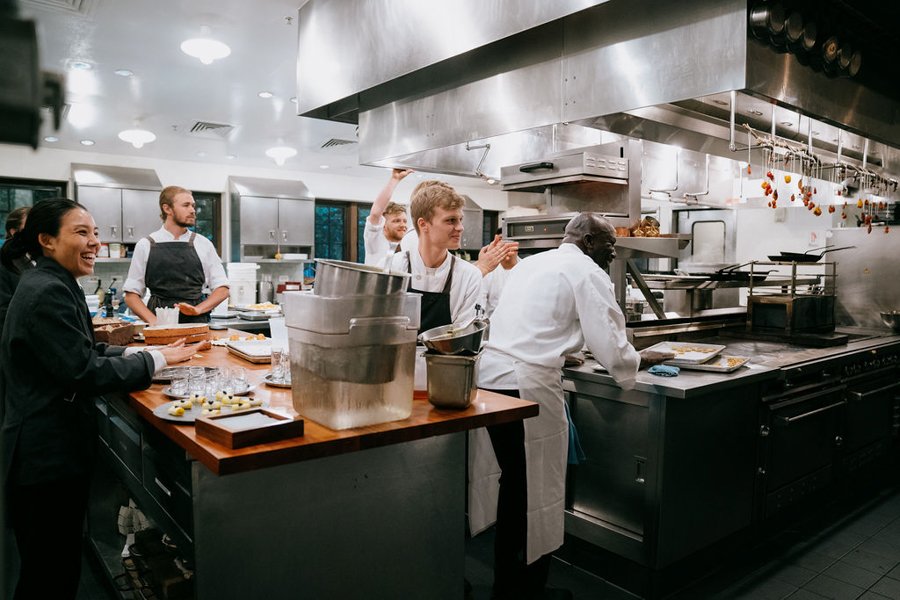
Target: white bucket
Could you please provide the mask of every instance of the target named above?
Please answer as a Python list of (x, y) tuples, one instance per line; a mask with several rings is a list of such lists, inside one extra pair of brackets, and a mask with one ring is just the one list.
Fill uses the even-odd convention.
[(229, 280), (257, 281), (257, 271), (260, 266), (256, 263), (227, 263), (227, 269)]
[(231, 305), (236, 306), (245, 306), (257, 303), (256, 288), (256, 280), (230, 279), (229, 297)]

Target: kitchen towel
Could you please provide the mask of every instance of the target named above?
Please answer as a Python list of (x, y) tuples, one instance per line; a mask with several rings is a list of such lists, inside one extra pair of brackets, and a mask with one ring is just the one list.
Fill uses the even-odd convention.
[(678, 375), (680, 371), (679, 367), (664, 365), (655, 365), (648, 369), (649, 373), (659, 376), (668, 377), (674, 377)]

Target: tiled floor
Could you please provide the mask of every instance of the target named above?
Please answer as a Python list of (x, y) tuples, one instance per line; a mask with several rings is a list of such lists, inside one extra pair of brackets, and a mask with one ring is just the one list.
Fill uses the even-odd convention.
[[(671, 596), (668, 600), (900, 600), (900, 487), (893, 487), (869, 498), (827, 507), (807, 516), (801, 523), (767, 540), (744, 554), (732, 558), (719, 570), (685, 590)], [(574, 566), (555, 560), (551, 568), (550, 585), (570, 589), (577, 600), (633, 600), (635, 596)], [(475, 600), (489, 600), (492, 577), (492, 534), (488, 532), (467, 542), (466, 574), (473, 587)], [(106, 600), (114, 598), (103, 584), (100, 575), (86, 561), (78, 600)]]

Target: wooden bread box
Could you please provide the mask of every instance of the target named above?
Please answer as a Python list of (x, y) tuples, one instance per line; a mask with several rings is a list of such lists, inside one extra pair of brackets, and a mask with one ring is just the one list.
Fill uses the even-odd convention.
[(188, 323), (168, 326), (159, 326), (145, 327), (143, 330), (146, 345), (166, 345), (177, 341), (184, 338), (187, 343), (199, 342), (210, 338), (209, 327), (207, 324)]

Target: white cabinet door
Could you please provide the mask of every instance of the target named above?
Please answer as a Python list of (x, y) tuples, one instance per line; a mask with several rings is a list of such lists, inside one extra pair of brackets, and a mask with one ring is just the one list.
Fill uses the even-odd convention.
[(294, 246), (307, 246), (312, 247), (314, 243), (314, 202), (310, 200), (299, 200), (279, 199), (279, 243)]
[(122, 206), (121, 195), (122, 189), (86, 186), (78, 186), (77, 191), (77, 198), (79, 203), (85, 206), (92, 216), (99, 230), (99, 237), (102, 242), (122, 242)]
[(240, 244), (245, 245), (273, 245), (278, 243), (277, 236), (281, 234), (278, 229), (278, 212), (279, 200), (274, 198), (256, 197), (249, 197), (243, 196), (240, 200)]
[(144, 237), (160, 228), (162, 221), (160, 217), (159, 198), (159, 192), (142, 190), (127, 190), (122, 190), (122, 225), (123, 241), (127, 243), (135, 243)]

